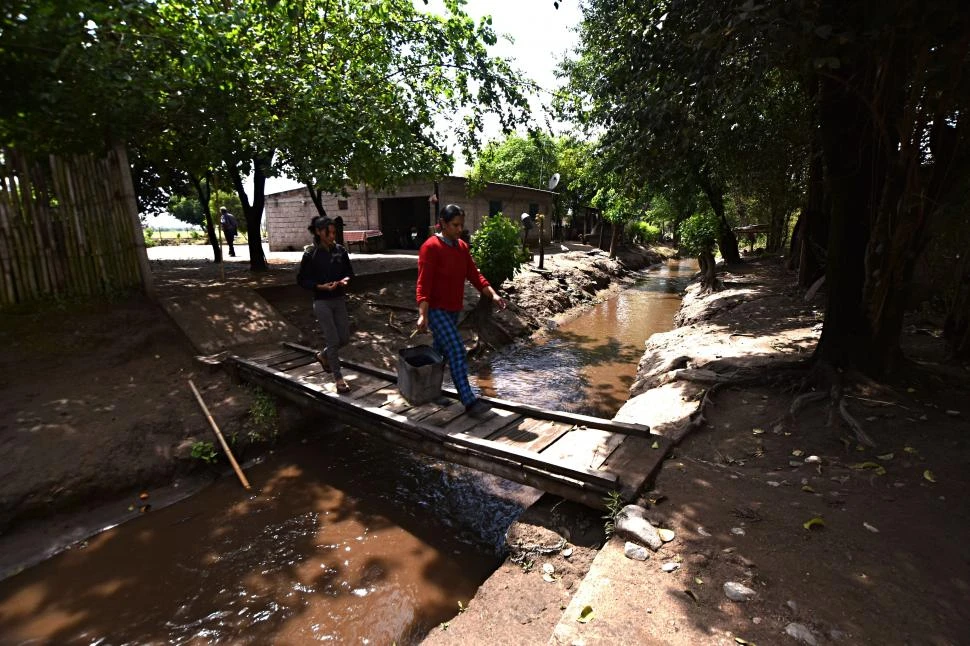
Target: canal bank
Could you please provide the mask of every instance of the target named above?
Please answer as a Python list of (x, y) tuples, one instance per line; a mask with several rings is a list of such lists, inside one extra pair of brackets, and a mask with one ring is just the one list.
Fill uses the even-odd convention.
[(703, 294), (697, 284), (688, 288), (674, 331), (654, 335), (646, 346), (629, 399), (616, 419), (654, 420), (654, 428), (680, 439), (655, 478), (654, 486), (637, 501), (650, 524), (669, 531), (659, 549), (633, 549), (617, 535), (595, 550), (588, 571), (579, 577), (570, 563), (573, 545), (583, 545), (604, 519), (544, 498), (522, 515), (509, 533), (525, 550), (516, 552), (489, 578), (462, 614), (430, 635), (426, 643), (592, 645), (633, 644), (780, 644), (961, 643), (970, 625), (970, 587), (965, 576), (965, 533), (970, 523), (962, 498), (968, 483), (968, 412), (961, 408), (970, 385), (968, 368), (948, 362), (937, 323), (920, 313), (908, 316), (901, 347), (912, 364), (882, 384), (869, 383), (849, 396), (848, 412), (877, 442), (876, 448), (862, 446), (821, 398), (798, 398), (803, 373), (790, 371), (793, 362), (809, 358), (820, 333), (824, 296), (805, 297), (778, 259), (750, 259), (721, 273), (725, 290)]

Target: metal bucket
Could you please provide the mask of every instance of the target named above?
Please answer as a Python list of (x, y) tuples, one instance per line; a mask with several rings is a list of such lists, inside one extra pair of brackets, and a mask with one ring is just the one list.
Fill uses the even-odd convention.
[(431, 401), (440, 396), (443, 378), (444, 357), (430, 346), (422, 345), (400, 349), (397, 368), (398, 386), (401, 394), (410, 404), (417, 405)]

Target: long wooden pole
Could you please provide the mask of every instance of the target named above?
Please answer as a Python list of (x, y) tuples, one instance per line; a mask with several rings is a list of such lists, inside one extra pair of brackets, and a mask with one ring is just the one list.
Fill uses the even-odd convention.
[(233, 455), (220, 430), (209, 411), (193, 381), (189, 380), (188, 382), (192, 391), (205, 414), (210, 424), (233, 468), (245, 489), (249, 490), (251, 488), (249, 483), (242, 470)]

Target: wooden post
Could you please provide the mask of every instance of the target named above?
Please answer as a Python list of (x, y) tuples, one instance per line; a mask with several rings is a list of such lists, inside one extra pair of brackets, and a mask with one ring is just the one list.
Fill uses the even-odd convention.
[(193, 381), (189, 379), (188, 383), (200, 406), (205, 414), (225, 453), (244, 488), (248, 490), (251, 488), (249, 483), (242, 470), (233, 455), (221, 432), (209, 411)]

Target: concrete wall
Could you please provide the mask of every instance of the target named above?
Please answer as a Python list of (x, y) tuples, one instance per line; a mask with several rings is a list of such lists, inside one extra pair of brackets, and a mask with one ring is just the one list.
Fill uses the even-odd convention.
[[(548, 214), (544, 229), (544, 238), (548, 240), (552, 221), (553, 196), (551, 192), (522, 187), (498, 184), (488, 184), (483, 192), (473, 197), (467, 196), (466, 179), (458, 177), (446, 177), (439, 182), (439, 207), (455, 202), (466, 210), (466, 227), (472, 232), (476, 231), (488, 213), (490, 201), (502, 201), (502, 212), (518, 225), (521, 213), (529, 211), (530, 204), (538, 204), (540, 213)], [(307, 228), (317, 212), (305, 188), (301, 188), (266, 195), (265, 217), (270, 251), (300, 250), (313, 240)], [(329, 217), (342, 216), (346, 230), (380, 230), (380, 200), (385, 198), (419, 197), (425, 200), (434, 193), (434, 184), (430, 181), (410, 183), (393, 191), (374, 191), (364, 186), (347, 189), (348, 196), (324, 195), (323, 205)], [(429, 227), (433, 226), (434, 218), (429, 202), (427, 223)], [(345, 201), (346, 209), (339, 209), (339, 201)], [(536, 238), (537, 233), (533, 228), (529, 240)]]

